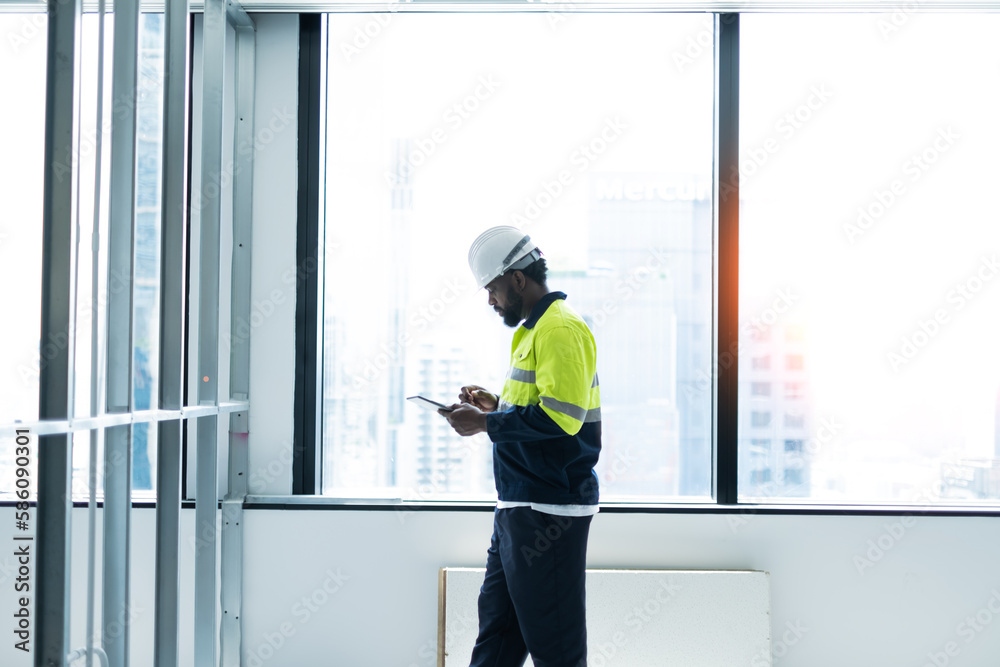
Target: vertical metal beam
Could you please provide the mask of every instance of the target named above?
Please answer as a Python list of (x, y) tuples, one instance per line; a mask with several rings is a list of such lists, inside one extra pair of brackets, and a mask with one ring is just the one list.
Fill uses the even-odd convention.
[[(107, 413), (131, 412), (132, 407), (132, 340), (136, 158), (136, 126), (137, 104), (115, 105), (112, 120), (109, 202), (107, 315), (108, 319), (107, 390)], [(110, 667), (125, 667), (129, 660), (130, 579), (131, 449), (131, 425), (123, 425), (106, 429), (104, 474), (103, 587), (102, 642)], [(112, 100), (134, 100), (137, 88), (139, 13), (139, 0), (118, 0), (115, 5)], [(121, 628), (120, 632), (108, 632), (112, 628)]]
[[(255, 33), (251, 21), (249, 26), (237, 24), (235, 76), (236, 94), (233, 183), (233, 229), (230, 339), (230, 394), (233, 399), (245, 400), (249, 397), (252, 233), (252, 198), (255, 68)], [(223, 503), (221, 589), (222, 616), (221, 639), (221, 662), (224, 667), (239, 667), (241, 662), (242, 624), (243, 503), (247, 489), (248, 431), (248, 411), (241, 411), (230, 415), (229, 460), (229, 492)], [(250, 21), (239, 6), (229, 5), (229, 14)]]
[(715, 223), (717, 255), (716, 291), (716, 367), (718, 371), (715, 401), (715, 487), (716, 501), (721, 504), (737, 503), (738, 485), (738, 364), (733, 361), (722, 364), (723, 359), (735, 359), (738, 352), (739, 340), (738, 306), (739, 272), (739, 36), (740, 14), (716, 14), (715, 77), (716, 81), (714, 182), (716, 219)]
[[(165, 6), (165, 36), (161, 229), (159, 356), (159, 408), (166, 410), (178, 410), (182, 406), (185, 281), (188, 158), (189, 0), (173, 0)], [(158, 423), (156, 529), (154, 639), (154, 667), (177, 667), (179, 647), (179, 518), (181, 502), (181, 454), (183, 421), (177, 420)]]
[[(218, 401), (220, 242), (225, 55), (226, 51), (226, 0), (206, 0), (204, 8), (202, 59), (202, 79), (200, 228), (198, 376), (198, 400), (200, 405), (216, 405)], [(216, 528), (218, 495), (217, 484), (217, 450), (218, 416), (214, 415), (197, 419), (196, 527), (198, 537), (195, 561), (195, 664), (199, 667), (215, 667), (217, 630), (217, 537)]]
[[(47, 46), (41, 310), (41, 344), (52, 351), (40, 368), (39, 419), (67, 419), (69, 406), (69, 380), (74, 342), (73, 286), (76, 268), (72, 250), (75, 240), (75, 151), (81, 0), (50, 0), (48, 4), (48, 42)], [(63, 664), (68, 650), (69, 631), (69, 549), (71, 498), (71, 434), (39, 436), (36, 546), (37, 570), (35, 577), (34, 620), (35, 643), (34, 666), (41, 667)]]
[(318, 270), (302, 271), (306, 267), (318, 267), (323, 250), (320, 246), (319, 215), (320, 134), (321, 42), (323, 17), (318, 14), (301, 14), (299, 35), (298, 138), (297, 265), (295, 327), (296, 360), (292, 481), (292, 494), (315, 494), (321, 491), (321, 461), (319, 439), (322, 411), (320, 406), (322, 391), (321, 355), (317, 353), (322, 347), (320, 312), (320, 298), (321, 288)]

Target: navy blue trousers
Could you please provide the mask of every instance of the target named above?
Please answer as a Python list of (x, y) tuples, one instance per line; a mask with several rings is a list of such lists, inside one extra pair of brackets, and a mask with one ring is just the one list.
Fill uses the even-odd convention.
[(585, 575), (587, 543), (592, 516), (568, 517), (545, 514), (526, 507), (496, 509), (484, 581), (478, 601), (479, 631), (469, 667), (521, 667), (530, 653), (534, 667), (587, 667), (587, 640), (585, 606)]

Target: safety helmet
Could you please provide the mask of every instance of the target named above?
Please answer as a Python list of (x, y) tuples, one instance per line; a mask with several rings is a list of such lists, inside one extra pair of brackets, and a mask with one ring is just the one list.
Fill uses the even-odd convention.
[(529, 236), (514, 226), (498, 226), (486, 230), (473, 242), (469, 252), (468, 261), (478, 288), (482, 288), (494, 279), (510, 270), (523, 269), (538, 259), (542, 255)]

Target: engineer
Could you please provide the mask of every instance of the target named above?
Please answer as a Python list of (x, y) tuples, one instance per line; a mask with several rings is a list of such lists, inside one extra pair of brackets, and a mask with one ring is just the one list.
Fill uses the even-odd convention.
[(439, 411), (461, 436), (486, 432), (493, 443), (494, 474), (498, 498), (484, 581), (478, 601), (479, 629), (470, 667), (521, 667), (529, 654), (535, 667), (587, 667), (587, 639), (585, 605), (586, 551), (591, 520), (598, 511), (598, 481), (594, 470), (601, 448), (600, 396), (596, 366), (596, 344), (583, 318), (565, 303), (566, 294), (546, 287), (546, 263), (530, 237), (514, 227), (502, 226), (487, 230), (472, 243), (468, 259), (479, 288), (486, 287), (489, 303), (509, 327), (517, 327), (513, 337), (509, 372), (499, 397), (476, 385), (461, 387), (460, 399), (451, 412)]

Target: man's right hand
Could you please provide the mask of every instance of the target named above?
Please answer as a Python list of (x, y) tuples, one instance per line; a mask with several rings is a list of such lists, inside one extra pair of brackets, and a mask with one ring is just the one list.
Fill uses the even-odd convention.
[(471, 404), (485, 412), (492, 412), (496, 410), (498, 406), (497, 398), (490, 392), (476, 385), (468, 385), (462, 387), (459, 397), (460, 402)]

